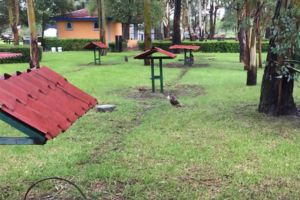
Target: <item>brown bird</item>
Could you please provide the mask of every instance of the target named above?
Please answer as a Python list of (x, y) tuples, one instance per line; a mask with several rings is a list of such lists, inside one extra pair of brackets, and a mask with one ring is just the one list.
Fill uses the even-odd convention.
[(147, 90), (147, 89), (143, 87), (139, 87), (138, 90), (140, 92), (146, 92)]
[(176, 107), (182, 107), (178, 100), (177, 99), (174, 95), (170, 95), (170, 93), (167, 97), (168, 101), (169, 100), (171, 104), (172, 105)]

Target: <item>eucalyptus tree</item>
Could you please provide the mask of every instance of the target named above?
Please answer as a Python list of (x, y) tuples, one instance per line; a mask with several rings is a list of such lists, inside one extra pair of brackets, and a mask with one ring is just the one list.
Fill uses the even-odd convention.
[(209, 0), (208, 2), (210, 7), (209, 8), (209, 38), (213, 39), (216, 31), (216, 29), (217, 16), (218, 10), (222, 7), (223, 7), (224, 0)]
[(181, 32), (180, 28), (181, 16), (181, 8), (182, 4), (181, 0), (174, 0), (174, 11), (173, 28), (173, 32), (172, 43), (175, 44), (180, 44), (181, 42)]
[(8, 10), (6, 5), (6, 1), (4, 0), (0, 0), (0, 34), (7, 28), (8, 20)]
[(125, 0), (119, 1), (121, 0), (109, 0), (111, 1), (106, 1), (106, 5), (107, 13), (109, 13), (109, 17), (110, 17), (123, 23), (123, 36), (125, 40), (129, 39), (129, 32), (130, 24), (138, 24), (143, 22), (143, 18), (144, 2), (143, 0)]
[(81, 9), (85, 8), (88, 4), (88, 0), (73, 0), (73, 4), (75, 9)]
[[(144, 50), (148, 50), (150, 49), (152, 44), (151, 39), (151, 0), (144, 0)], [(150, 60), (148, 59), (144, 59), (144, 65), (150, 65)]]
[(26, 0), (27, 4), (27, 11), (28, 21), (30, 32), (30, 38), (31, 36), (30, 43), (30, 68), (38, 68), (39, 66), (39, 57), (38, 42), (37, 37), (36, 26), (35, 9), (34, 0)]
[[(99, 40), (104, 43), (106, 43), (106, 28), (107, 28), (106, 24), (106, 20), (107, 18), (105, 10), (106, 10), (106, 3), (108, 3), (104, 0), (90, 0), (88, 4), (88, 9), (91, 14), (97, 13), (98, 17), (99, 31)], [(101, 52), (104, 54), (107, 52), (103, 51)]]
[(46, 28), (46, 25), (50, 22), (52, 17), (59, 15), (62, 15), (72, 10), (73, 10), (73, 1), (71, 0), (37, 0), (39, 1), (34, 1), (35, 5), (35, 9), (36, 17), (37, 21), (41, 24), (42, 30), (42, 46), (44, 46), (44, 32)]
[(19, 45), (19, 31), (17, 26), (19, 25), (20, 13), (20, 4), (19, 0), (7, 0), (7, 5), (9, 20), (9, 24), (11, 28), (13, 34), (14, 44), (15, 45)]
[(277, 0), (275, 11), (272, 21), (272, 27), (271, 31), (272, 35), (270, 40), (266, 66), (264, 72), (261, 89), (261, 93), (259, 107), (259, 111), (271, 115), (297, 115), (298, 111), (294, 101), (293, 92), (296, 73), (300, 71), (297, 67), (300, 65), (300, 37), (299, 33), (300, 15), (300, 2), (295, 0)]
[(163, 37), (166, 38), (170, 38), (171, 22), (171, 15), (174, 10), (174, 5), (172, 0), (163, 0), (163, 7), (165, 8), (163, 14), (162, 22), (163, 24)]

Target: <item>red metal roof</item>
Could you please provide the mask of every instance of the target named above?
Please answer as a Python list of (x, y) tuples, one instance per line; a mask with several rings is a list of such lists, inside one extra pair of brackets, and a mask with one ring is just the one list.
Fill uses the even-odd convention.
[(151, 55), (158, 52), (165, 55), (166, 57), (159, 56), (159, 57), (164, 58), (175, 58), (176, 56), (176, 54), (174, 54), (170, 52), (169, 52), (157, 47), (154, 47), (152, 48), (148, 50), (147, 50), (141, 54), (138, 55), (133, 58), (138, 59), (152, 58), (151, 57)]
[(46, 139), (52, 139), (69, 128), (76, 120), (90, 109), (96, 105), (97, 101), (95, 98), (84, 92), (68, 82), (65, 78), (47, 67), (41, 67), (43, 68), (29, 70), (23, 73), (19, 72), (12, 76), (5, 74), (0, 81), (0, 100), (1, 110), (11, 116), (16, 118), (26, 125), (38, 130), (43, 133)]
[(170, 49), (180, 49), (195, 50), (199, 50), (200, 46), (192, 45), (173, 45), (168, 48)]
[(107, 45), (101, 42), (92, 42), (88, 44), (83, 48), (86, 49), (95, 49), (96, 47), (102, 49), (106, 49), (109, 47)]
[(87, 9), (83, 8), (85, 9), (82, 9), (74, 11), (71, 12), (66, 14), (65, 16), (72, 18), (86, 18), (97, 17), (97, 14), (96, 13), (92, 13), (92, 14), (91, 16)]
[(9, 59), (18, 57), (22, 57), (22, 53), (16, 53), (4, 52), (0, 52), (0, 60)]

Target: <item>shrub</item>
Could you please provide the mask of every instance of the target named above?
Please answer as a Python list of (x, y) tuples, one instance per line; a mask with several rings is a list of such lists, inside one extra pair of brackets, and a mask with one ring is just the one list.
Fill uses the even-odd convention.
[[(238, 53), (239, 51), (239, 44), (238, 42), (233, 40), (231, 41), (218, 41), (212, 40), (214, 41), (183, 41), (182, 44), (185, 45), (197, 45), (201, 47), (200, 50), (202, 52), (212, 52), (231, 53)], [(172, 44), (172, 42), (170, 41), (153, 41), (153, 46), (161, 48), (165, 50), (169, 50), (169, 48)], [(269, 42), (266, 41), (262, 42), (262, 52), (266, 52), (268, 48), (268, 43)], [(142, 50), (144, 49), (144, 44), (143, 42), (139, 42), (139, 49)]]
[[(114, 42), (110, 43), (109, 44), (109, 50), (112, 52), (117, 52), (116, 46)], [(124, 41), (123, 43), (122, 41), (122, 45), (123, 51), (126, 50), (127, 46), (127, 42)]]
[[(7, 52), (18, 53), (22, 53), (23, 55), (22, 57), (18, 58), (6, 59), (0, 60), (0, 63), (23, 63), (27, 62), (27, 64), (30, 60), (30, 46), (28, 45), (12, 46), (14, 45), (0, 45), (0, 52)], [(39, 47), (39, 60), (43, 59), (42, 58), (42, 49), (43, 48)]]
[[(45, 49), (50, 50), (52, 46), (53, 47), (62, 47), (63, 51), (82, 51), (85, 45), (93, 41), (98, 41), (100, 40), (90, 39), (65, 39), (49, 38), (45, 38)], [(109, 50), (113, 52), (116, 51), (115, 47), (115, 43), (109, 43)], [(123, 49), (126, 49), (127, 47), (127, 43), (125, 42), (123, 42)]]
[(97, 41), (94, 39), (64, 39), (50, 38), (46, 38), (44, 39), (45, 43), (45, 49), (50, 50), (52, 46), (53, 47), (62, 47), (63, 51), (82, 51), (85, 45), (93, 41)]

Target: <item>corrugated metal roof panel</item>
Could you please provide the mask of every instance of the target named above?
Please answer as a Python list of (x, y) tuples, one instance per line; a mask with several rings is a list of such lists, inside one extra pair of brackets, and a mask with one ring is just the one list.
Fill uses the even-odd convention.
[(158, 52), (165, 55), (166, 56), (160, 56), (158, 57), (165, 58), (175, 58), (176, 56), (176, 54), (174, 54), (170, 52), (169, 52), (157, 47), (154, 47), (134, 57), (136, 59), (142, 59), (151, 58), (151, 55)]
[(85, 46), (84, 49), (93, 49), (97, 48), (104, 49), (108, 49), (108, 46), (105, 44), (101, 42), (91, 42)]
[(22, 53), (16, 53), (4, 52), (0, 52), (0, 60), (9, 59), (13, 58), (22, 57)]
[(1, 110), (10, 115), (16, 118), (26, 125), (40, 131), (47, 139), (51, 139), (67, 129), (81, 116), (97, 104), (97, 100), (88, 94), (82, 91), (68, 82), (65, 78), (47, 67), (42, 67), (42, 68), (30, 70), (27, 72), (21, 73), (19, 72), (15, 75), (10, 76), (6, 75), (7, 78), (0, 80), (0, 100)]

